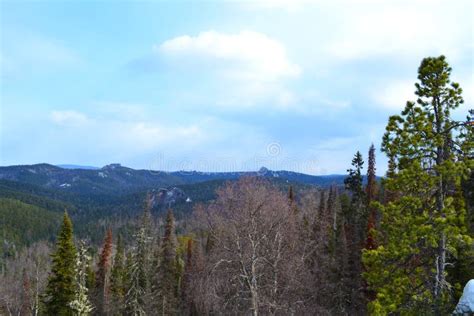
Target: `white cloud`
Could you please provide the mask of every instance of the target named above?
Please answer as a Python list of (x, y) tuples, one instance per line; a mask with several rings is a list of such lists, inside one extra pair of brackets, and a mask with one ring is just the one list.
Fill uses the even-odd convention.
[(82, 126), (90, 121), (89, 120), (88, 117), (84, 114), (76, 111), (68, 110), (66, 111), (52, 111), (50, 115), (51, 120), (56, 124), (58, 125), (65, 126), (71, 126), (73, 127)]
[[(245, 110), (252, 108), (269, 108), (280, 110), (285, 110), (293, 106), (298, 99), (288, 87), (289, 82), (298, 78), (302, 72), (300, 66), (290, 60), (282, 43), (264, 34), (252, 31), (242, 31), (238, 33), (222, 33), (215, 31), (204, 31), (195, 36), (184, 35), (170, 39), (154, 46), (154, 50), (169, 65), (188, 74), (196, 72), (201, 80), (208, 82), (205, 89), (210, 88), (209, 92), (198, 91), (196, 94), (204, 95), (207, 100), (199, 102), (211, 105), (222, 109)], [(191, 98), (196, 100), (196, 95)]]
[(415, 0), (410, 1), (366, 2), (357, 5), (350, 1), (346, 1), (345, 9), (341, 11), (332, 41), (328, 42), (327, 49), (329, 53), (341, 58), (347, 59), (364, 58), (383, 55), (415, 56), (423, 56), (429, 54), (446, 54), (452, 58), (457, 55), (471, 43), (463, 43), (468, 33), (473, 31), (469, 21), (472, 17), (472, 3), (462, 0), (455, 3), (451, 1), (437, 1)]
[(405, 106), (407, 101), (416, 101), (416, 95), (414, 94), (415, 88), (413, 80), (398, 80), (381, 85), (378, 89), (374, 89), (372, 94), (372, 98), (375, 103), (376, 108), (380, 106), (392, 110), (402, 110)]
[(102, 115), (101, 109), (96, 109), (92, 118), (83, 113), (72, 110), (54, 111), (50, 112), (50, 119), (57, 126), (61, 127), (64, 137), (75, 139), (78, 143), (82, 139), (93, 139), (106, 149), (115, 152), (125, 152), (127, 148), (135, 152), (143, 153), (155, 150), (159, 148), (173, 148), (178, 144), (181, 146), (193, 147), (206, 139), (207, 135), (202, 126), (198, 124), (168, 124), (138, 117), (128, 117), (106, 116)]
[[(407, 79), (403, 80), (387, 81), (377, 86), (373, 91), (370, 98), (374, 101), (374, 106), (386, 108), (392, 110), (403, 110), (407, 101), (411, 101), (415, 102), (418, 98), (415, 94), (415, 84), (416, 80)], [(466, 113), (469, 109), (473, 108), (474, 94), (474, 80), (472, 75), (468, 76), (453, 76), (455, 77), (450, 79), (454, 82), (458, 82), (463, 90), (464, 104), (459, 107), (457, 111), (459, 112)]]
[(158, 52), (188, 62), (193, 59), (196, 63), (201, 63), (203, 59), (213, 59), (220, 63), (216, 64), (222, 68), (223, 73), (230, 78), (238, 79), (264, 81), (264, 82), (273, 81), (289, 77), (297, 77), (301, 72), (300, 67), (289, 60), (285, 48), (282, 43), (261, 33), (250, 31), (245, 31), (235, 34), (227, 34), (214, 31), (200, 32), (197, 36), (183, 35), (166, 41), (154, 48)]
[(150, 122), (138, 122), (136, 123), (131, 123), (119, 124), (114, 132), (116, 133), (118, 138), (128, 144), (133, 144), (133, 146), (144, 150), (155, 149), (157, 146), (183, 144), (189, 145), (198, 143), (204, 139), (204, 133), (200, 127), (196, 125), (184, 126), (167, 126), (158, 124), (154, 124)]

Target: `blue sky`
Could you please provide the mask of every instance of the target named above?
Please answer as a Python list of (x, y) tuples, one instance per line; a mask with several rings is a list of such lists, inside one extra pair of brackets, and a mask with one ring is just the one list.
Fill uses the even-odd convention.
[[(466, 102), (454, 115), (462, 119), (474, 102), (473, 58), (474, 48), (472, 1), (412, 0), (408, 1), (294, 0), (242, 1), (0, 1), (0, 79), (0, 165), (39, 163), (97, 165), (119, 162), (130, 167), (166, 170), (196, 169), (206, 171), (256, 170), (263, 166), (273, 169), (285, 169), (314, 174), (344, 173), (355, 151), (359, 150), (365, 155), (372, 141), (378, 148), (389, 115), (399, 113), (406, 101), (412, 99), (417, 68), (423, 57), (445, 54), (453, 68), (453, 78), (462, 85)], [(386, 159), (378, 152), (378, 174), (386, 170)]]

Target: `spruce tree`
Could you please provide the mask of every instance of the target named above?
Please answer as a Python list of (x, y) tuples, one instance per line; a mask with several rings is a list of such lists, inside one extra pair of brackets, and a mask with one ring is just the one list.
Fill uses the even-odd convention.
[(76, 251), (73, 240), (73, 230), (72, 223), (66, 211), (63, 218), (63, 223), (59, 232), (55, 251), (52, 255), (52, 264), (51, 273), (49, 277), (46, 292), (46, 296), (44, 301), (45, 307), (45, 313), (49, 315), (66, 316), (73, 315), (73, 310), (70, 304), (74, 299), (76, 287), (75, 281), (76, 275), (75, 266), (76, 268)]
[(373, 233), (376, 223), (376, 209), (371, 204), (375, 199), (377, 187), (375, 169), (376, 171), (375, 162), (375, 148), (373, 143), (369, 149), (368, 158), (367, 178), (366, 195), (367, 203), (367, 207), (369, 211), (369, 216), (367, 224), (367, 227), (365, 247), (367, 249), (375, 249), (375, 237)]
[(114, 257), (113, 264), (110, 275), (110, 288), (111, 302), (112, 308), (116, 313), (120, 313), (124, 303), (126, 280), (126, 276), (125, 258), (124, 247), (121, 235), (119, 235), (117, 241), (117, 246), (116, 253)]
[(126, 315), (139, 316), (146, 315), (145, 310), (145, 305), (144, 298), (146, 291), (140, 279), (140, 272), (139, 261), (137, 261), (136, 253), (130, 256), (128, 260), (127, 268), (128, 276), (128, 286), (125, 298), (125, 309)]
[(173, 315), (177, 313), (178, 304), (177, 293), (178, 286), (177, 281), (178, 277), (176, 251), (176, 247), (177, 243), (176, 238), (174, 217), (171, 209), (169, 209), (167, 214), (165, 226), (165, 231), (162, 244), (162, 259), (159, 268), (159, 280), (157, 298), (158, 307), (157, 314), (162, 315)]
[(193, 257), (193, 240), (190, 238), (187, 243), (186, 252), (186, 258), (183, 276), (181, 279), (181, 284), (180, 288), (181, 292), (181, 303), (182, 309), (186, 314), (190, 314), (193, 305), (192, 298), (190, 294), (190, 284), (193, 271), (193, 264), (194, 266)]
[(363, 201), (364, 194), (363, 189), (363, 184), (362, 171), (364, 162), (361, 154), (358, 150), (352, 160), (352, 164), (353, 168), (348, 169), (348, 177), (344, 181), (346, 189), (350, 191), (352, 195), (352, 203), (358, 207), (359, 207)]
[(288, 193), (288, 197), (289, 207), (290, 211), (296, 214), (297, 212), (298, 214), (298, 209), (294, 194), (293, 186), (290, 185)]
[(130, 256), (127, 261), (127, 289), (125, 297), (125, 309), (127, 314), (132, 315), (144, 315), (148, 307), (148, 303), (147, 301), (150, 290), (150, 276), (149, 272), (150, 258), (150, 249), (151, 235), (150, 237), (151, 223), (150, 200), (148, 196), (144, 213), (143, 213), (140, 226), (135, 236), (135, 246)]
[(375, 249), (365, 251), (364, 260), (367, 270), (365, 275), (369, 285), (377, 294), (376, 299), (368, 305), (373, 313), (383, 314), (390, 313), (428, 313), (439, 315), (448, 313), (451, 309), (449, 305), (449, 296), (451, 286), (448, 282), (446, 268), (461, 246), (473, 242), (466, 232), (464, 202), (456, 197), (460, 191), (461, 179), (467, 175), (474, 161), (467, 158), (466, 151), (472, 152), (472, 140), (466, 138), (467, 133), (459, 129), (473, 129), (467, 123), (454, 121), (451, 117), (451, 111), (463, 103), (462, 90), (458, 84), (450, 81), (451, 70), (444, 56), (424, 58), (418, 70), (418, 81), (415, 85), (418, 98), (416, 102), (408, 102), (401, 114), (390, 117), (383, 140), (382, 149), (388, 156), (392, 167), (386, 183), (387, 189), (398, 193), (388, 205), (380, 207), (382, 218), (380, 233), (381, 244)]
[(363, 186), (363, 182), (362, 171), (364, 163), (361, 153), (357, 151), (352, 160), (352, 168), (348, 169), (348, 176), (344, 181), (346, 189), (350, 192), (351, 196), (350, 203), (344, 211), (345, 235), (346, 235), (348, 255), (347, 253), (348, 277), (351, 280), (346, 289), (347, 293), (346, 296), (351, 298), (346, 309), (353, 310), (363, 311), (365, 306), (362, 289), (363, 289), (363, 280), (361, 276), (362, 270), (361, 255), (361, 251), (364, 246), (368, 217), (367, 212), (365, 194)]
[(368, 206), (375, 198), (377, 186), (376, 188), (376, 176), (375, 155), (375, 146), (372, 144), (369, 149), (368, 156), (367, 177), (366, 196)]

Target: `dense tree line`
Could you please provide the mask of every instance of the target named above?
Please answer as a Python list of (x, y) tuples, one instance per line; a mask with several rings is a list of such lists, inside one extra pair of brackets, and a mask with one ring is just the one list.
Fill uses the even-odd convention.
[(213, 201), (196, 206), (191, 217), (181, 219), (179, 224), (170, 208), (164, 217), (152, 213), (150, 198), (146, 199), (140, 219), (135, 222), (131, 236), (125, 240), (119, 232), (107, 229), (101, 248), (95, 249), (89, 241), (74, 239), (72, 222), (66, 212), (54, 248), (44, 243), (35, 244), (11, 258), (0, 276), (0, 312), (11, 315), (260, 315), (446, 315), (453, 310), (463, 285), (474, 276), (473, 235), (474, 231), (473, 190), (474, 177), (472, 116), (460, 122), (452, 120), (451, 111), (463, 103), (461, 87), (449, 80), (451, 71), (444, 56), (422, 60), (416, 86), (417, 102), (408, 102), (402, 114), (390, 117), (381, 149), (389, 158), (388, 172), (380, 182), (376, 177), (376, 147), (368, 148), (367, 168), (361, 152), (354, 154), (343, 188), (335, 186), (325, 189), (285, 190), (263, 178), (251, 177), (225, 183), (218, 188)]

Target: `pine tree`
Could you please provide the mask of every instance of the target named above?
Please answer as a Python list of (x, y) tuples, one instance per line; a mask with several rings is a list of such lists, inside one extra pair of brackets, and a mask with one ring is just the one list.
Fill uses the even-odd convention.
[(139, 260), (137, 260), (136, 255), (129, 257), (127, 266), (128, 278), (128, 287), (125, 298), (125, 310), (127, 315), (138, 316), (146, 315), (145, 311), (145, 307), (144, 296), (146, 294), (146, 290), (143, 285), (140, 279), (140, 273)]
[(347, 170), (349, 175), (344, 181), (345, 186), (347, 190), (349, 190), (352, 194), (352, 200), (353, 204), (359, 207), (363, 200), (364, 195), (363, 188), (363, 184), (362, 171), (364, 162), (361, 153), (357, 151), (352, 161), (352, 165), (354, 169), (351, 168)]
[(104, 244), (99, 258), (98, 269), (96, 275), (95, 291), (96, 297), (96, 307), (99, 313), (104, 314), (108, 314), (109, 302), (109, 295), (110, 287), (109, 283), (110, 271), (110, 263), (112, 251), (112, 233), (111, 229), (108, 229), (104, 240)]
[(110, 278), (110, 286), (111, 304), (116, 313), (120, 313), (121, 309), (124, 304), (126, 277), (125, 257), (124, 248), (122, 240), (121, 235), (119, 235), (117, 241), (117, 246), (116, 253), (114, 257), (113, 264), (111, 271)]
[(376, 188), (376, 177), (375, 156), (375, 146), (372, 144), (369, 149), (368, 157), (367, 178), (366, 194), (367, 200), (367, 204), (369, 205), (375, 198), (377, 186)]
[(393, 201), (385, 206), (379, 206), (382, 214), (380, 245), (376, 249), (365, 251), (364, 262), (368, 270), (365, 275), (369, 284), (377, 293), (377, 297), (369, 306), (372, 313), (431, 313), (437, 315), (448, 313), (451, 308), (448, 304), (451, 285), (447, 281), (447, 268), (449, 257), (456, 257), (456, 249), (473, 241), (466, 232), (464, 203), (455, 196), (460, 190), (460, 179), (466, 176), (473, 163), (472, 159), (466, 159), (465, 150), (472, 152), (472, 145), (465, 147), (470, 141), (465, 138), (466, 133), (459, 133), (460, 128), (473, 128), (462, 122), (454, 122), (449, 113), (463, 102), (459, 85), (450, 81), (451, 69), (443, 56), (424, 58), (418, 70), (419, 82), (415, 84), (418, 99), (416, 103), (408, 101), (403, 113), (390, 117), (383, 140), (382, 149), (388, 156), (393, 168), (386, 182), (387, 189), (398, 193)]
[(183, 276), (181, 280), (181, 303), (183, 310), (189, 315), (193, 304), (192, 299), (190, 293), (190, 284), (193, 271), (193, 240), (190, 238), (187, 243), (186, 252), (186, 258)]
[(87, 270), (91, 257), (87, 253), (88, 250), (83, 241), (81, 241), (79, 246), (78, 253), (76, 257), (76, 264), (75, 268), (76, 276), (75, 280), (76, 284), (76, 289), (74, 294), (74, 298), (69, 304), (75, 316), (87, 316), (92, 312), (93, 308), (89, 300), (88, 293), (88, 289), (86, 286)]
[(369, 149), (368, 159), (367, 178), (366, 194), (367, 202), (367, 207), (369, 211), (369, 218), (368, 218), (365, 247), (367, 249), (373, 249), (376, 247), (375, 242), (375, 237), (373, 233), (373, 229), (375, 228), (376, 220), (376, 209), (371, 204), (375, 199), (376, 189), (376, 176), (375, 169), (376, 171), (375, 162), (375, 148), (373, 143)]
[(159, 278), (158, 290), (157, 295), (158, 309), (157, 313), (161, 315), (173, 315), (177, 313), (178, 302), (177, 297), (177, 282), (178, 276), (176, 256), (176, 247), (177, 243), (176, 238), (174, 218), (172, 210), (169, 208), (166, 219), (165, 230), (162, 245), (162, 259), (158, 270)]
[(127, 261), (127, 290), (125, 296), (125, 310), (128, 315), (144, 315), (148, 307), (147, 299), (150, 291), (150, 273), (150, 246), (151, 238), (150, 234), (151, 226), (151, 202), (150, 195), (148, 195), (144, 212), (142, 216), (141, 223), (135, 236), (135, 246)]
[(326, 209), (327, 211), (326, 204), (326, 191), (324, 190), (322, 190), (320, 194), (320, 200), (319, 205), (318, 216), (322, 222), (326, 215)]
[(348, 176), (344, 181), (346, 189), (351, 193), (351, 198), (350, 203), (344, 211), (344, 227), (347, 243), (348, 254), (347, 255), (348, 277), (351, 281), (347, 287), (347, 295), (350, 299), (348, 306), (348, 310), (354, 310), (363, 311), (365, 306), (362, 289), (363, 289), (363, 280), (361, 276), (362, 270), (361, 255), (361, 251), (364, 246), (365, 236), (368, 218), (367, 213), (365, 194), (363, 187), (363, 182), (362, 171), (364, 163), (361, 153), (357, 151), (352, 161), (352, 168), (348, 169)]
[(73, 240), (73, 231), (72, 224), (67, 212), (65, 212), (62, 225), (59, 233), (55, 251), (52, 255), (52, 266), (51, 273), (49, 277), (46, 291), (45, 304), (45, 311), (47, 315), (68, 316), (73, 315), (73, 311), (69, 304), (74, 300), (75, 288), (76, 290), (75, 281), (76, 251)]
[(294, 194), (293, 186), (290, 185), (288, 193), (288, 199), (290, 208), (290, 212), (291, 211), (296, 214), (297, 212), (298, 214), (298, 209)]
[(127, 273), (128, 285), (125, 297), (125, 308), (128, 315), (145, 315), (146, 303), (146, 296), (148, 293), (148, 286), (149, 286), (147, 265), (148, 267), (148, 248), (149, 238), (144, 223), (143, 223), (135, 236), (136, 240), (136, 246), (133, 252), (128, 259), (127, 268)]
[[(86, 287), (89, 289), (95, 289), (96, 278), (96, 274), (92, 266), (92, 259), (87, 266), (86, 271)], [(91, 292), (90, 294), (92, 294)]]

